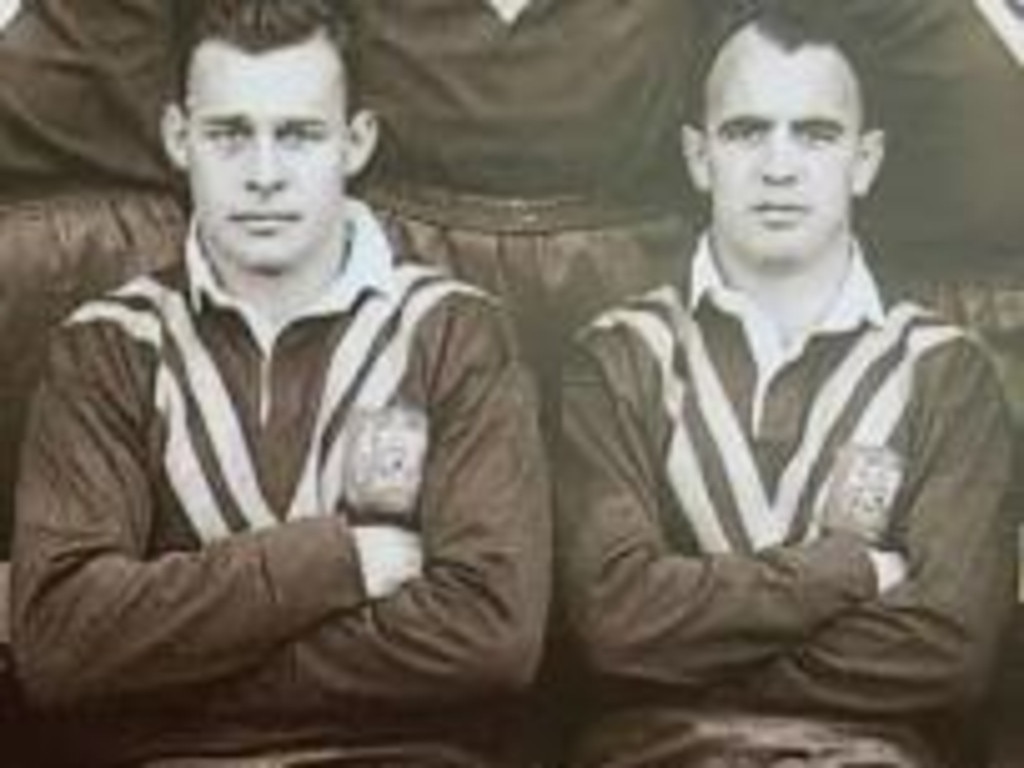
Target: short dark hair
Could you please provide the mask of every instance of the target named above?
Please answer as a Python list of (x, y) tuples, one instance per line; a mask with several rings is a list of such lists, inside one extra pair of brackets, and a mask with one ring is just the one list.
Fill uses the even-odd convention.
[(179, 48), (179, 94), (186, 91), (189, 70), (196, 50), (203, 42), (210, 40), (222, 41), (249, 53), (260, 53), (300, 43), (319, 33), (323, 33), (335, 47), (344, 66), (350, 27), (340, 8), (341, 3), (328, 0), (191, 0), (185, 15), (184, 32)]
[(875, 82), (876, 78), (874, 62), (877, 57), (871, 49), (871, 35), (854, 23), (854, 19), (843, 10), (844, 3), (819, 0), (719, 0), (712, 10), (706, 11), (704, 19), (705, 30), (701, 38), (695, 66), (692, 71), (686, 117), (689, 124), (700, 125), (705, 117), (708, 79), (723, 49), (740, 31), (752, 28), (786, 52), (793, 52), (805, 46), (822, 46), (834, 48), (845, 58), (854, 72), (863, 109), (865, 127), (876, 127), (881, 121)]

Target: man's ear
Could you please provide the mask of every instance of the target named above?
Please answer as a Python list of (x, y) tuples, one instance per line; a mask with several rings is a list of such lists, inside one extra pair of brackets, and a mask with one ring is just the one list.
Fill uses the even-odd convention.
[(857, 155), (852, 182), (852, 191), (856, 197), (863, 197), (869, 192), (881, 169), (885, 154), (885, 133), (880, 129), (874, 129), (863, 132), (858, 140)]
[(364, 169), (370, 160), (377, 145), (379, 132), (378, 121), (374, 113), (366, 110), (357, 111), (349, 122), (347, 130), (347, 143), (345, 159), (345, 174), (347, 178), (354, 177)]
[(187, 119), (182, 107), (177, 103), (169, 103), (164, 110), (161, 122), (161, 133), (165, 151), (174, 166), (182, 172), (188, 169), (188, 144), (187, 140), (188, 128)]
[(690, 125), (684, 125), (682, 129), (682, 147), (691, 179), (696, 189), (703, 193), (708, 193), (710, 189), (710, 170), (709, 166), (706, 136), (702, 130)]

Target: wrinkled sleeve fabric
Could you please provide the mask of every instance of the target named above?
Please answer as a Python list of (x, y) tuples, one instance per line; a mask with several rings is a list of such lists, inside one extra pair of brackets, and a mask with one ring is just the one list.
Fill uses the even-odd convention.
[(909, 422), (908, 471), (902, 509), (898, 511), (893, 545), (906, 554), (910, 575), (905, 583), (822, 626), (812, 637), (750, 679), (746, 694), (778, 706), (821, 708), (843, 712), (876, 715), (971, 707), (984, 691), (993, 665), (1000, 636), (1012, 609), (1016, 568), (1014, 522), (1005, 498), (1010, 468), (1009, 420), (994, 373), (979, 348), (964, 340), (951, 349), (937, 349), (920, 363)]
[(350, 713), (365, 705), (409, 707), (506, 695), (529, 685), (539, 663), (550, 592), (551, 544), (550, 494), (532, 381), (519, 360), (508, 327), (489, 300), (461, 297), (446, 302), (427, 317), (417, 339), (402, 396), (412, 403), (424, 403), (431, 422), (430, 445), (417, 516), (425, 550), (423, 574), (392, 594), (333, 614), (294, 638), (256, 671), (228, 681), (203, 704), (212, 713), (261, 712), (265, 714)]
[(801, 547), (780, 547), (753, 554), (701, 555), (668, 537), (666, 518), (678, 513), (667, 497), (662, 458), (667, 434), (657, 371), (649, 355), (622, 329), (588, 334), (569, 365), (564, 387), (564, 439), (558, 462), (558, 570), (572, 629), (592, 667), (607, 677), (676, 686), (704, 687), (780, 655), (795, 642), (807, 639), (828, 620), (873, 593), (873, 575), (860, 545), (839, 536)]
[(159, 0), (106, 0), (92, 3), (73, 0), (26, 0), (0, 37), (0, 166), (15, 189), (23, 186), (29, 191), (51, 184), (72, 188), (83, 180), (163, 186), (170, 181), (170, 168), (161, 150), (158, 127), (162, 106), (172, 94), (177, 67), (174, 46), (182, 20), (181, 4)]
[(154, 419), (151, 390), (155, 366), (152, 353), (113, 328), (67, 326), (56, 334), (43, 381), (33, 404), (22, 460), (13, 561), (13, 642), (20, 675), (31, 699), (40, 706), (59, 706), (135, 693), (163, 691), (213, 680), (249, 666), (278, 645), (339, 609), (364, 599), (353, 538), (338, 517), (310, 520), (225, 538), (201, 549), (148, 557), (156, 503), (154, 478), (162, 472), (151, 429)]

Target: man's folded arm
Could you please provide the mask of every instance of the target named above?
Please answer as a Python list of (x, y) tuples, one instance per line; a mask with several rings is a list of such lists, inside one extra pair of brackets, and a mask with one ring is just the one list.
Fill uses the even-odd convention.
[(57, 706), (99, 697), (143, 692), (205, 682), (247, 667), (284, 641), (336, 611), (365, 599), (354, 540), (341, 517), (314, 519), (228, 536), (200, 549), (186, 549), (149, 558), (146, 554), (154, 522), (154, 475), (163, 470), (147, 458), (147, 388), (136, 351), (122, 345), (116, 354), (97, 342), (96, 328), (89, 328), (58, 337), (44, 381), (34, 401), (23, 455), (16, 528), (13, 587), (13, 641), (19, 672), (30, 697), (38, 704)]
[(411, 364), (425, 366), (411, 378), (424, 383), (422, 391), (405, 393), (417, 401), (422, 395), (430, 404), (431, 442), (417, 514), (423, 553), (422, 573), (387, 594), (336, 612), (298, 635), (250, 672), (225, 681), (203, 704), (212, 714), (252, 709), (272, 714), (340, 711), (354, 702), (403, 708), (444, 700), (468, 700), (516, 693), (531, 683), (540, 661), (550, 591), (551, 545), (550, 498), (533, 385), (487, 303), (468, 298), (458, 313), (439, 312), (420, 339), (421, 348)]
[(1006, 503), (1010, 450), (1007, 416), (995, 376), (977, 351), (961, 343), (958, 350), (934, 353), (920, 379), (930, 382), (917, 396), (914, 421), (918, 426), (910, 450), (906, 507), (894, 536), (908, 563), (908, 579), (885, 594), (833, 620), (783, 658), (748, 679), (750, 694), (776, 705), (819, 708), (870, 715), (966, 707), (976, 702), (988, 683), (1001, 635), (1012, 608), (1016, 569), (1015, 524)]
[(847, 536), (832, 536), (805, 547), (775, 547), (755, 554), (698, 554), (670, 541), (665, 531), (681, 522), (668, 520), (677, 507), (657, 490), (667, 488), (659, 455), (650, 448), (666, 442), (656, 372), (644, 353), (607, 334), (594, 353), (578, 355), (568, 376), (564, 396), (565, 445), (559, 463), (559, 561), (572, 626), (591, 664), (608, 676), (672, 685), (703, 686), (776, 656), (808, 637), (828, 620), (874, 593), (874, 578), (864, 545)]

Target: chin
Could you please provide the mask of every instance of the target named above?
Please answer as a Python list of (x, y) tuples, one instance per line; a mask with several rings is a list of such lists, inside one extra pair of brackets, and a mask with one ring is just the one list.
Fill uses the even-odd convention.
[(770, 249), (762, 249), (758, 252), (753, 254), (749, 260), (750, 263), (766, 273), (773, 273), (781, 275), (796, 272), (805, 268), (808, 260), (803, 251), (793, 248), (791, 244), (780, 242)]
[(295, 262), (289, 258), (282, 260), (274, 260), (258, 261), (253, 263), (248, 266), (248, 271), (255, 275), (269, 278), (278, 277), (286, 274), (291, 271), (294, 267)]

